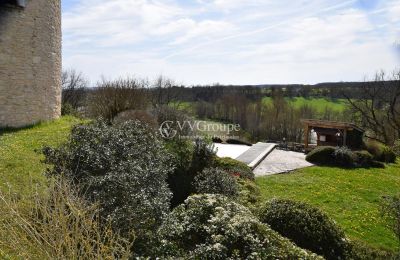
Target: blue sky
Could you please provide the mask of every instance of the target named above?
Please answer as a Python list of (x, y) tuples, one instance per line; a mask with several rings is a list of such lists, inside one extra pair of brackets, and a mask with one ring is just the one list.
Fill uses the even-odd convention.
[(398, 47), (400, 43), (400, 0), (306, 0), (170, 0), (63, 0), (63, 68), (73, 68), (84, 72), (93, 83), (102, 77), (111, 78), (130, 76), (153, 78), (161, 74), (184, 84), (213, 84), (314, 83), (332, 81), (359, 81), (381, 69), (389, 72), (400, 68), (400, 55)]

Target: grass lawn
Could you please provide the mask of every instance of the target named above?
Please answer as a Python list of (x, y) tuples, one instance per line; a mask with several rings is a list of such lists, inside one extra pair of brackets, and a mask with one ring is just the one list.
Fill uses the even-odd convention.
[(256, 181), (261, 190), (264, 201), (274, 197), (287, 198), (307, 202), (322, 209), (338, 223), (350, 238), (360, 240), (372, 246), (392, 250), (398, 248), (398, 243), (393, 232), (388, 227), (388, 223), (380, 216), (380, 207), (383, 195), (392, 195), (400, 193), (400, 162), (387, 166), (386, 169), (356, 169), (352, 170), (328, 167), (312, 167), (303, 169), (290, 174), (277, 175), (257, 178)]
[[(299, 108), (304, 105), (307, 105), (313, 107), (319, 113), (323, 113), (327, 107), (328, 108), (331, 109), (337, 112), (342, 112), (346, 109), (347, 101), (344, 99), (339, 99), (317, 98), (312, 98), (296, 97), (294, 98), (285, 98), (285, 100), (289, 103), (293, 105), (297, 108)], [(266, 98), (263, 98), (263, 103), (266, 104), (272, 102), (272, 98), (268, 97), (264, 97)]]
[(46, 123), (41, 123), (34, 126), (19, 130), (5, 131), (0, 130), (0, 189), (11, 189), (15, 194), (23, 195), (32, 190), (33, 185), (45, 182), (45, 177), (43, 174), (45, 167), (40, 161), (44, 158), (40, 153), (35, 151), (47, 145), (52, 146), (57, 146), (67, 139), (72, 126), (83, 121), (73, 117), (63, 117), (61, 119)]

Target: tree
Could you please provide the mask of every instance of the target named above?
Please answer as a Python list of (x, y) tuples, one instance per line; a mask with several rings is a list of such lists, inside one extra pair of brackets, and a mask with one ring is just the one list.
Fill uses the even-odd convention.
[(82, 72), (79, 72), (74, 69), (71, 69), (62, 71), (62, 78), (61, 76), (62, 84), (62, 107), (69, 106), (76, 110), (81, 106), (85, 97), (86, 89), (88, 85), (88, 81), (85, 77)]
[(151, 87), (151, 103), (154, 108), (158, 108), (159, 106), (170, 105), (170, 103), (178, 100), (177, 96), (178, 98), (180, 91), (176, 86), (175, 88), (174, 84), (173, 80), (172, 80), (161, 75), (154, 81), (153, 86), (149, 86)]
[(375, 77), (373, 81), (365, 81), (361, 88), (362, 90), (359, 99), (352, 99), (347, 93), (343, 93), (354, 112), (360, 115), (361, 119), (361, 124), (365, 127), (373, 131), (377, 138), (389, 145), (393, 145), (394, 141), (400, 138), (400, 70), (388, 76), (383, 71), (376, 73)]
[(89, 101), (89, 106), (90, 114), (94, 117), (101, 117), (110, 122), (120, 113), (128, 110), (139, 109), (146, 109), (148, 99), (145, 90), (146, 82), (132, 78), (128, 78), (124, 79), (120, 78), (115, 80), (107, 80), (103, 79), (91, 93)]

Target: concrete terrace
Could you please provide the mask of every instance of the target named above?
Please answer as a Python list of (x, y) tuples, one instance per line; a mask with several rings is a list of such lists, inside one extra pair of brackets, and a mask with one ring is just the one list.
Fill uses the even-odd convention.
[(280, 150), (276, 150), (276, 144), (260, 142), (252, 146), (227, 144), (214, 144), (218, 157), (229, 157), (247, 164), (251, 168), (252, 168), (256, 176), (261, 176), (270, 175), (289, 172), (298, 169), (308, 167), (313, 165), (305, 160), (305, 155), (302, 153)]

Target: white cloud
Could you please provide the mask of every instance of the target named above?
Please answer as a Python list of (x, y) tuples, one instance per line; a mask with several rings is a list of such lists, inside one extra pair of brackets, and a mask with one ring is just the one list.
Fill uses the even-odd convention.
[(277, 83), (311, 83), (321, 81), (362, 80), (363, 76), (381, 68), (390, 70), (399, 65), (392, 50), (394, 43), (400, 39), (400, 3), (396, 1), (380, 1), (373, 10), (360, 9), (356, 1), (324, 0), (313, 0), (305, 2), (258, 0), (201, 0), (184, 2), (175, 0), (116, 0), (110, 1), (88, 0), (64, 12), (64, 66), (84, 70), (94, 81), (101, 75), (116, 77), (120, 75), (135, 74), (142, 76), (152, 76), (161, 73), (187, 83), (211, 83), (216, 82), (238, 84)]

